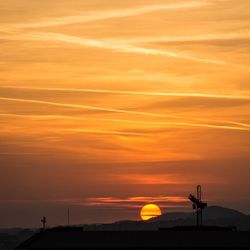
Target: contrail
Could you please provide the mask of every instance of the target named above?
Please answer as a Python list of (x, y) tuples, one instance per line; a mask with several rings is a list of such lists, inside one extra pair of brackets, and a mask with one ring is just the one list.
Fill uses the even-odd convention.
[[(196, 127), (209, 128), (218, 129), (235, 130), (246, 131), (250, 131), (250, 128), (239, 127), (229, 126), (225, 126), (209, 124), (188, 123), (175, 122), (164, 122), (165, 127), (166, 126), (175, 127)], [(89, 130), (75, 129), (61, 129), (64, 131), (80, 132), (87, 133), (93, 133), (93, 131), (89, 132)], [(142, 132), (141, 134), (139, 133), (133, 133), (133, 135), (140, 135), (145, 134)], [(109, 131), (110, 132), (117, 134), (121, 132), (115, 131)], [(101, 131), (97, 131), (97, 133), (101, 133)], [(108, 133), (108, 131), (104, 131), (106, 132), (103, 133)], [(128, 134), (132, 135), (131, 133)], [(149, 131), (150, 133), (150, 130)]]
[(130, 8), (118, 9), (90, 12), (86, 12), (81, 15), (61, 17), (54, 18), (49, 20), (45, 20), (40, 22), (34, 23), (25, 23), (16, 25), (13, 27), (20, 28), (38, 28), (54, 26), (68, 25), (72, 24), (83, 23), (108, 19), (119, 18), (131, 16), (135, 16), (149, 13), (158, 11), (169, 10), (176, 10), (192, 8), (196, 8), (213, 4), (206, 1), (200, 2), (202, 1), (192, 1), (190, 2), (183, 2), (167, 4), (155, 5), (142, 6)]
[[(233, 122), (231, 123), (236, 125), (240, 125), (243, 127), (229, 126), (222, 125), (208, 124), (195, 123), (183, 122), (160, 122), (140, 121), (136, 120), (116, 119), (94, 118), (85, 118), (68, 116), (52, 115), (31, 115), (33, 117), (40, 118), (48, 118), (53, 119), (57, 118), (62, 119), (83, 120), (89, 120), (106, 121), (127, 123), (131, 123), (155, 125), (171, 126), (171, 127), (175, 126), (176, 127), (202, 127), (211, 128), (222, 129), (233, 130), (250, 131), (250, 125), (248, 124)], [(151, 113), (139, 112), (135, 112), (140, 114), (141, 115), (150, 115), (156, 116), (167, 117), (167, 115), (155, 114)], [(0, 116), (7, 116), (22, 117), (26, 117), (31, 116), (29, 115), (7, 114), (0, 114)], [(92, 131), (88, 130), (74, 129), (75, 132), (90, 132)], [(132, 132), (135, 136), (135, 134), (141, 134), (139, 133), (134, 133)], [(131, 113), (129, 112), (131, 111), (126, 111), (126, 113)], [(131, 110), (132, 114), (134, 114), (134, 111), (132, 111)], [(113, 132), (118, 134), (118, 131)], [(109, 131), (104, 132), (108, 134)], [(45, 102), (46, 105), (49, 102)], [(2, 99), (4, 98), (0, 98), (0, 100)], [(79, 109), (79, 105), (77, 105), (78, 107)], [(131, 132), (128, 132), (129, 133), (131, 134)]]
[[(218, 95), (209, 94), (189, 93), (172, 93), (150, 92), (142, 92), (124, 91), (102, 90), (79, 89), (47, 88), (21, 87), (16, 88), (24, 89), (44, 90), (69, 91), (76, 91), (100, 93), (123, 94), (147, 95), (159, 96), (182, 97), (197, 97), (212, 98), (233, 99), (250, 100), (250, 97), (246, 96), (240, 96)], [(51, 102), (38, 100), (32, 100), (13, 98), (0, 98), (0, 99), (5, 100), (9, 100), (23, 102), (30, 102), (57, 106), (61, 106), (75, 108), (79, 108), (90, 109), (94, 110), (112, 112), (123, 113), (127, 113), (139, 115), (159, 117), (169, 117), (181, 119), (186, 118), (178, 115), (170, 115), (155, 113), (135, 111), (131, 111), (118, 109), (113, 109), (84, 105), (68, 104)], [(220, 121), (208, 119), (192, 118), (192, 120), (210, 122), (221, 122), (229, 124), (242, 126), (245, 127), (249, 127), (249, 124), (242, 123), (233, 121), (228, 121), (226, 120)], [(17, 87), (5, 87), (8, 88), (15, 88)]]
[(227, 62), (211, 59), (201, 58), (193, 56), (185, 55), (170, 51), (163, 50), (157, 49), (153, 49), (135, 46), (132, 44), (113, 42), (108, 40), (104, 40), (88, 39), (76, 36), (72, 36), (58, 33), (38, 32), (32, 32), (30, 33), (8, 36), (4, 37), (7, 39), (18, 40), (45, 41), (52, 41), (78, 45), (86, 47), (89, 47), (110, 50), (125, 53), (132, 53), (146, 55), (162, 56), (165, 57), (198, 62), (203, 63), (220, 65), (224, 65), (228, 64)]
[(27, 99), (11, 98), (0, 97), (0, 100), (8, 101), (21, 102), (31, 103), (49, 105), (61, 107), (64, 107), (82, 109), (87, 109), (92, 110), (109, 112), (118, 113), (124, 113), (140, 115), (148, 116), (161, 117), (165, 117), (168, 115), (152, 113), (147, 112), (131, 111), (119, 109), (104, 108), (100, 107), (86, 105), (70, 104), (53, 102), (30, 99)]
[(137, 43), (158, 42), (170, 43), (175, 42), (203, 42), (210, 41), (237, 40), (241, 39), (245, 40), (249, 40), (250, 38), (250, 31), (248, 30), (243, 30), (236, 33), (227, 33), (201, 34), (197, 35), (173, 36), (149, 36), (143, 37), (127, 38), (121, 38), (113, 39), (110, 41), (122, 43), (125, 41), (127, 43)]
[[(157, 122), (153, 121), (141, 121), (137, 120), (117, 119), (103, 118), (83, 117), (74, 116), (60, 115), (30, 115), (7, 113), (0, 113), (0, 116), (5, 116), (21, 118), (40, 119), (53, 119), (51, 120), (58, 119), (65, 119), (82, 121), (83, 120), (93, 120), (100, 121), (127, 123), (136, 123), (140, 124), (157, 125), (165, 125), (169, 124), (168, 122), (160, 121)], [(235, 125), (239, 126), (244, 127), (250, 128), (250, 124), (246, 124), (246, 123), (232, 121), (216, 120), (205, 119), (197, 118), (189, 118), (189, 119), (197, 121), (220, 123)], [(164, 115), (167, 117), (177, 118), (181, 119), (186, 119), (186, 117), (180, 116)]]
[(96, 130), (80, 129), (59, 129), (60, 131), (69, 132), (83, 133), (96, 134), (103, 134), (120, 135), (137, 136), (142, 136), (143, 134), (144, 133), (129, 132), (123, 131), (107, 130)]
[(235, 99), (246, 100), (250, 100), (250, 96), (242, 95), (225, 95), (219, 94), (197, 93), (188, 93), (178, 92), (174, 93), (158, 92), (154, 92), (132, 91), (121, 91), (117, 90), (95, 89), (90, 89), (68, 88), (56, 88), (38, 87), (18, 86), (1, 86), (0, 88), (17, 89), (37, 90), (52, 91), (58, 91), (62, 92), (66, 91), (73, 92), (81, 92), (92, 93), (109, 94), (136, 95), (151, 96), (182, 97), (191, 97), (219, 99)]
[(108, 40), (101, 40), (87, 39), (75, 36), (71, 36), (58, 33), (45, 33), (42, 32), (38, 33), (31, 33), (31, 38), (41, 40), (57, 41), (66, 43), (75, 44), (91, 47), (111, 50), (121, 52), (128, 53), (132, 53), (148, 55), (155, 55), (180, 59), (188, 60), (205, 63), (223, 65), (227, 64), (226, 62), (210, 59), (201, 58), (187, 55), (182, 55), (175, 52), (157, 49), (146, 48), (135, 46), (131, 44), (117, 43), (112, 42)]

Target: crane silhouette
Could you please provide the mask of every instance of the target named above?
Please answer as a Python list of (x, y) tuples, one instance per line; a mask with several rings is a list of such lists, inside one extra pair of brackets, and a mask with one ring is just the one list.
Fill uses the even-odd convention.
[(207, 207), (207, 203), (203, 202), (202, 199), (202, 190), (201, 185), (198, 185), (196, 189), (197, 191), (197, 197), (193, 196), (195, 195), (190, 194), (189, 197), (188, 197), (191, 202), (193, 202), (193, 209), (196, 209), (196, 225), (198, 226), (202, 226), (203, 224), (203, 220), (202, 213), (204, 208)]

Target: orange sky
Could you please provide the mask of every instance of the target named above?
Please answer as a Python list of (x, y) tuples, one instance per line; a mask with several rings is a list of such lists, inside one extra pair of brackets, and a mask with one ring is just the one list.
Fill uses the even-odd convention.
[(139, 219), (139, 207), (148, 202), (157, 203), (166, 210), (191, 210), (186, 197), (199, 184), (204, 186), (206, 197), (211, 203), (227, 206), (246, 212), (250, 211), (249, 189), (250, 167), (250, 57), (250, 2), (246, 0), (156, 0), (136, 0), (132, 1), (114, 0), (103, 1), (99, 0), (2, 0), (0, 4), (0, 40), (1, 44), (0, 63), (0, 177), (1, 184), (0, 197), (0, 226), (38, 226), (40, 216), (47, 215), (51, 225), (66, 223), (65, 213), (67, 206), (75, 210), (74, 223), (108, 222), (120, 219)]

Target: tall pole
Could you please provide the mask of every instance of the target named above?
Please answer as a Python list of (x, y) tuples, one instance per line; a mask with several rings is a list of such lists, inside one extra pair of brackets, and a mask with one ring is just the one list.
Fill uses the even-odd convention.
[[(201, 209), (198, 205), (197, 207), (197, 226), (202, 226), (202, 207)], [(202, 194), (201, 187), (199, 184), (197, 187), (197, 198), (200, 203), (202, 200)]]
[(47, 220), (45, 216), (43, 216), (43, 218), (41, 220), (43, 226), (43, 230), (44, 232), (46, 228), (46, 224)]
[(70, 209), (68, 207), (68, 214), (67, 212), (68, 218), (68, 227), (70, 224)]

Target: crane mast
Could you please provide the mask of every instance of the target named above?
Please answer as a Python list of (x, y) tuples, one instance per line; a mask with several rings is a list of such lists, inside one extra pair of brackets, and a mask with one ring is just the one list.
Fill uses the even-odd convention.
[(207, 203), (203, 202), (202, 199), (202, 190), (201, 185), (198, 185), (196, 189), (197, 193), (196, 198), (194, 195), (190, 194), (188, 198), (193, 204), (193, 209), (197, 210), (196, 211), (196, 225), (198, 226), (202, 226), (203, 224), (202, 216), (203, 210), (206, 206), (207, 208)]

